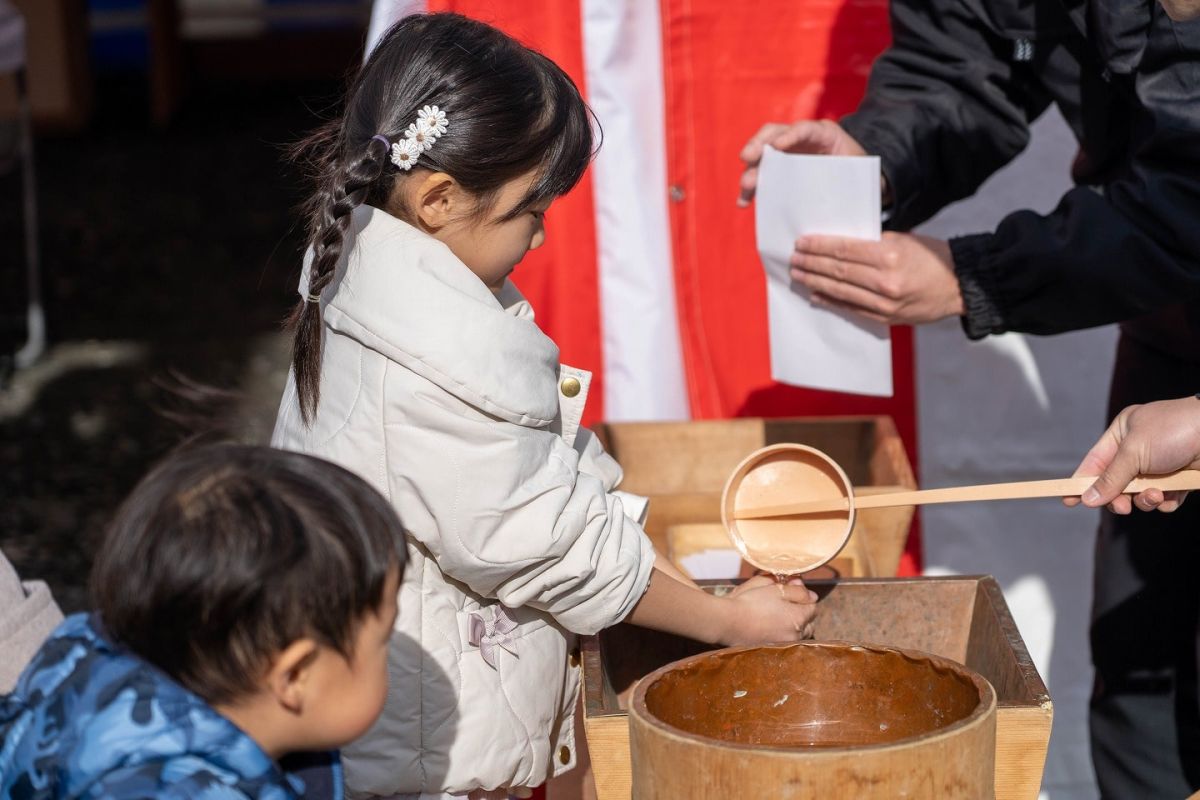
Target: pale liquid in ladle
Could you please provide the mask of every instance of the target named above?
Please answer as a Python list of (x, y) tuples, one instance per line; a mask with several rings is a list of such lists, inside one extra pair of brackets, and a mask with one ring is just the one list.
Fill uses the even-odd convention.
[(755, 550), (748, 550), (747, 559), (754, 565), (779, 577), (783, 578), (811, 570), (824, 560), (824, 557), (807, 553), (767, 553)]

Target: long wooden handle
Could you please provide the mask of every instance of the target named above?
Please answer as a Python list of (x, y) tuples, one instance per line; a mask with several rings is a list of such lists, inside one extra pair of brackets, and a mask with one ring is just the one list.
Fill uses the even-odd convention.
[[(854, 499), (854, 508), (860, 509), (962, 502), (1050, 497), (1079, 496), (1094, 483), (1095, 477), (1072, 478), (979, 485), (936, 489), (892, 492), (859, 496)], [(821, 514), (848, 510), (849, 502), (844, 498), (837, 500), (808, 501), (740, 509), (736, 509), (733, 514), (734, 519), (746, 519)], [(1123, 490), (1127, 494), (1135, 494), (1150, 488), (1156, 488), (1164, 491), (1200, 489), (1200, 470), (1182, 470), (1170, 474), (1138, 477)]]

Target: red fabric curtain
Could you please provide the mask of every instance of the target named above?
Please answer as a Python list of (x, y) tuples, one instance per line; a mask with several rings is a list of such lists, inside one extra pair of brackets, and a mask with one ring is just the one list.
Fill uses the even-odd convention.
[[(553, 205), (546, 217), (547, 235), (546, 244), (526, 257), (513, 273), (513, 280), (534, 307), (539, 325), (560, 346), (562, 362), (594, 373), (583, 423), (590, 424), (603, 419), (604, 381), (593, 190), (589, 171), (576, 189)], [(580, 3), (560, 0), (427, 0), (430, 12), (452, 11), (492, 24), (548, 56), (564, 69), (586, 95)]]

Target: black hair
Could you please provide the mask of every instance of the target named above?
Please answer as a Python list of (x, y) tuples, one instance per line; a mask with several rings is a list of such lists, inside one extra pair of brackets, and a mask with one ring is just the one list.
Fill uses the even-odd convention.
[(382, 608), (388, 573), (404, 569), (404, 532), (392, 506), (362, 479), (338, 466), (307, 455), (248, 445), (212, 444), (175, 451), (147, 474), (124, 502), (108, 530), (91, 575), (91, 591), (102, 625), (111, 637), (211, 703), (226, 702), (254, 692), (271, 658), (297, 639), (309, 637), (349, 658), (364, 616)]
[[(536, 177), (523, 200), (505, 214), (504, 220), (512, 219), (537, 204), (565, 194), (579, 182), (594, 153), (591, 113), (571, 79), (552, 61), (491, 26), (456, 14), (407, 16), (387, 31), (351, 84), (343, 112), (299, 145), (295, 153), (317, 173), (317, 190), (307, 204), (308, 239), (313, 255), (309, 276), (309, 294), (317, 297), (333, 278), (353, 210), (364, 202), (385, 209), (399, 171), (391, 165), (389, 147), (377, 135), (397, 142), (425, 105), (436, 106), (448, 116), (448, 130), (413, 168), (446, 172), (478, 200), (477, 212), (486, 210), (500, 188), (511, 180), (536, 170)], [(309, 422), (319, 402), (322, 322), (319, 303), (299, 301), (290, 320), (295, 330), (293, 362), (302, 419)]]

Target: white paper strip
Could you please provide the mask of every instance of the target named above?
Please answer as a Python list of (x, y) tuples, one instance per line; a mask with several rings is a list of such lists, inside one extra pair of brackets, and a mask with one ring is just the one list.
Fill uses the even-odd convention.
[(796, 239), (809, 233), (879, 240), (881, 229), (880, 196), (880, 167), (878, 158), (798, 155), (767, 148), (760, 165), (756, 202), (756, 227), (758, 247), (767, 279), (772, 378), (793, 385), (874, 396), (892, 396), (891, 337), (887, 326), (837, 311), (816, 307), (810, 302), (805, 289), (791, 282), (789, 261)]
[(609, 421), (688, 419), (689, 407), (676, 310), (667, 185), (665, 115), (659, 3), (642, 0), (581, 0), (581, 10), (588, 100), (603, 127), (604, 143), (593, 166), (604, 369), (604, 413)]
[(707, 549), (679, 558), (679, 566), (686, 574), (696, 580), (729, 580), (738, 577), (742, 562), (741, 555), (735, 548), (720, 548), (718, 549)]

